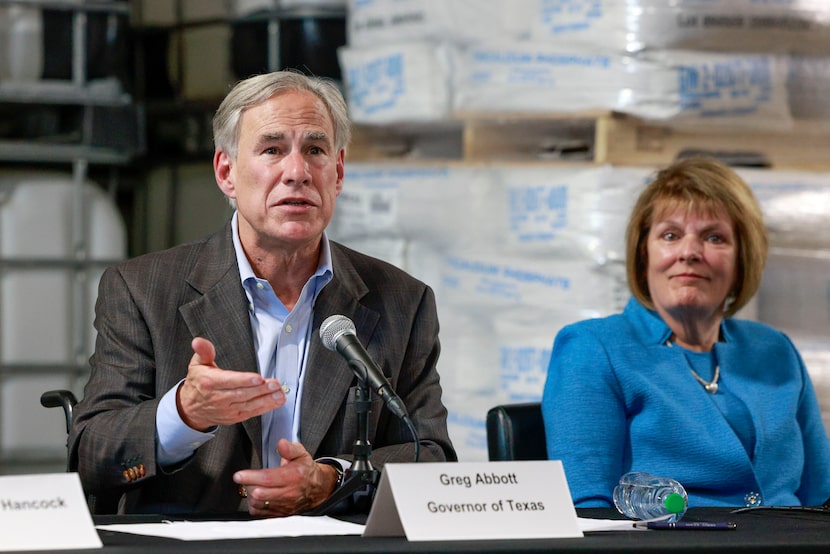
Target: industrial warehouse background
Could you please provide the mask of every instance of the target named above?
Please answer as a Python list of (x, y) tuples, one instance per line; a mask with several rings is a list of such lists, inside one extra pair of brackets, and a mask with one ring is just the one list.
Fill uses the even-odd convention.
[(739, 316), (767, 322), (789, 334), (804, 357), (830, 424), (830, 101), (830, 6), (825, 2), (557, 0), (283, 0), (74, 1), (0, 0), (0, 474), (63, 470), (66, 433), (60, 413), (40, 407), (41, 392), (62, 387), (81, 395), (94, 338), (92, 310), (101, 269), (115, 261), (200, 237), (222, 225), (231, 213), (213, 180), (210, 120), (220, 98), (239, 77), (289, 66), (337, 80), (343, 87), (356, 129), (347, 157), (345, 186), (329, 236), (398, 265), (435, 288), (441, 322), (441, 372), (453, 441), (463, 461), (486, 460), (485, 413), (497, 403), (540, 399), (554, 335), (567, 322), (620, 311), (628, 297), (621, 254), (626, 219), (638, 190), (655, 169), (679, 157), (704, 152), (734, 165), (760, 198), (773, 247), (760, 294)]

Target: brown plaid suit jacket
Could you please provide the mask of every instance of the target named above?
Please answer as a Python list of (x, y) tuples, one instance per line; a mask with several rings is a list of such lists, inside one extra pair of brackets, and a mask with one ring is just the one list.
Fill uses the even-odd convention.
[[(155, 413), (159, 399), (185, 376), (191, 355), (191, 339), (200, 335), (215, 343), (218, 367), (242, 371), (258, 371), (245, 295), (241, 285), (229, 225), (201, 241), (138, 257), (107, 270), (101, 278), (96, 306), (96, 346), (83, 399), (77, 404), (70, 439), (70, 464), (78, 469), (85, 491), (99, 499), (95, 512), (147, 513), (229, 513), (248, 508), (231, 477), (239, 469), (261, 467), (261, 428), (259, 416), (233, 426), (219, 426), (215, 437), (197, 450), (195, 455), (172, 469), (156, 465)], [(300, 439), (311, 455), (349, 458), (358, 429), (350, 401), (354, 396), (354, 375), (341, 355), (323, 348), (318, 328), (327, 316), (342, 313), (354, 321), (360, 341), (386, 373), (396, 391), (407, 406), (421, 440), (421, 461), (456, 460), (448, 434), (436, 364), (439, 355), (438, 324), (434, 295), (429, 287), (390, 265), (331, 242), (334, 278), (321, 292), (315, 304), (312, 334), (301, 410)], [(375, 397), (371, 415), (372, 464), (379, 469), (386, 462), (411, 462), (415, 451), (407, 428)]]

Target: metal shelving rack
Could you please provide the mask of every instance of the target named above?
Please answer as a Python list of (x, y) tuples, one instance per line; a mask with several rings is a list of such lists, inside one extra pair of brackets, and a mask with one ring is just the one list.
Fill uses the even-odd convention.
[[(0, 394), (10, 378), (35, 375), (60, 375), (69, 380), (77, 395), (88, 371), (88, 360), (92, 329), (88, 325), (91, 302), (88, 279), (91, 270), (98, 270), (118, 260), (94, 259), (89, 252), (90, 239), (87, 221), (90, 215), (84, 196), (84, 188), (91, 165), (110, 166), (109, 191), (113, 193), (117, 184), (117, 166), (126, 164), (144, 149), (143, 113), (141, 109), (121, 86), (103, 86), (88, 79), (86, 66), (88, 17), (91, 13), (106, 14), (107, 18), (129, 17), (130, 10), (128, 1), (80, 0), (0, 0), (0, 8), (15, 5), (31, 9), (50, 9), (71, 13), (72, 30), (71, 79), (52, 79), (29, 82), (0, 82), (0, 105), (7, 109), (29, 109), (61, 107), (79, 111), (78, 127), (73, 134), (78, 140), (68, 144), (63, 138), (55, 141), (24, 138), (0, 139), (0, 169), (24, 164), (71, 167), (72, 193), (71, 255), (65, 259), (0, 258), (0, 279), (14, 270), (29, 269), (70, 270), (73, 276), (68, 311), (72, 352), (64, 363), (5, 363), (0, 351)], [(60, 470), (65, 467), (65, 450), (62, 444), (41, 448), (28, 449), (6, 448), (2, 440), (8, 424), (0, 410), (0, 474)], [(129, 140), (110, 144), (95, 137), (96, 127), (106, 123), (111, 118), (119, 125), (125, 121), (133, 126), (126, 129), (134, 136)], [(44, 418), (54, 418), (56, 427), (62, 428), (62, 414), (46, 412), (39, 404), (35, 409), (44, 410)], [(3, 307), (0, 295), (0, 314)]]

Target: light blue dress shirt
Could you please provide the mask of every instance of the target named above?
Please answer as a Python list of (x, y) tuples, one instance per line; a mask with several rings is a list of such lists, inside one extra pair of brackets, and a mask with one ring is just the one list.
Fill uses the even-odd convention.
[[(324, 232), (319, 267), (305, 284), (293, 309), (289, 311), (277, 297), (267, 280), (256, 277), (242, 248), (238, 235), (238, 214), (234, 213), (231, 224), (233, 241), (242, 284), (246, 294), (259, 372), (264, 378), (276, 378), (282, 384), (286, 399), (285, 406), (262, 415), (262, 446), (264, 467), (279, 467), (280, 457), (275, 450), (280, 437), (297, 442), (299, 431), (299, 417), (302, 395), (302, 388), (313, 317), (313, 305), (320, 291), (331, 281), (333, 273), (328, 239)], [(163, 466), (171, 465), (190, 457), (196, 449), (214, 436), (213, 429), (203, 433), (192, 429), (183, 422), (176, 407), (177, 384), (161, 398), (157, 411), (157, 462)]]

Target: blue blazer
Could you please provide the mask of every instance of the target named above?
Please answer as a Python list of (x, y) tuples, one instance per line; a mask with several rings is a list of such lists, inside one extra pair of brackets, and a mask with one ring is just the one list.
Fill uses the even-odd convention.
[(665, 346), (671, 331), (655, 311), (648, 310), (632, 298), (622, 314), (579, 322), (562, 328), (555, 339), (542, 402), (549, 458), (562, 460), (575, 506), (613, 506), (612, 492), (621, 475), (633, 469), (679, 480), (689, 493), (689, 506), (744, 506), (747, 493), (759, 493), (763, 505), (819, 505), (830, 497), (830, 442), (823, 424), (815, 393), (801, 357), (787, 336), (761, 323), (726, 318), (721, 326), (721, 339), (713, 348), (720, 367), (719, 394), (733, 395), (731, 402), (743, 405), (751, 417), (750, 427), (754, 429), (754, 446), (749, 453), (710, 395), (693, 377), (681, 349)]

